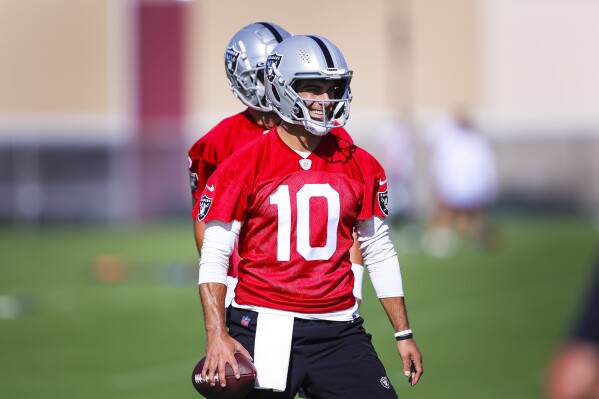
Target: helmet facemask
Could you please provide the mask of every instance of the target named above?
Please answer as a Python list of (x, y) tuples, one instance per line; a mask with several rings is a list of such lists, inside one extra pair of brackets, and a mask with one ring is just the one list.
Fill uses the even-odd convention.
[[(272, 108), (265, 99), (264, 78), (264, 62), (260, 62), (257, 66), (252, 67), (244, 52), (239, 54), (235, 73), (231, 73), (229, 81), (230, 88), (236, 97), (242, 101), (246, 105), (254, 109), (264, 112), (272, 112)], [(236, 50), (231, 48), (227, 50), (232, 52)]]
[[(332, 128), (344, 126), (349, 116), (351, 97), (349, 86), (350, 78), (339, 79), (339, 83), (334, 89), (334, 93), (330, 98), (326, 99), (300, 97), (293, 87), (287, 89), (295, 100), (292, 110), (292, 119), (290, 122), (294, 124), (302, 124), (306, 130), (315, 135), (321, 136), (327, 134)], [(314, 111), (314, 108), (322, 110), (322, 119), (315, 119), (310, 114), (310, 110)], [(306, 104), (311, 103), (310, 109)]]

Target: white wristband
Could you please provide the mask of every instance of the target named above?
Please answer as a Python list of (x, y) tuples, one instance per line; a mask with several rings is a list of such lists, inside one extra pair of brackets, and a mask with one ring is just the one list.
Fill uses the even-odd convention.
[(408, 330), (404, 330), (394, 333), (394, 335), (397, 339), (397, 337), (405, 336), (413, 333), (411, 329), (406, 329)]

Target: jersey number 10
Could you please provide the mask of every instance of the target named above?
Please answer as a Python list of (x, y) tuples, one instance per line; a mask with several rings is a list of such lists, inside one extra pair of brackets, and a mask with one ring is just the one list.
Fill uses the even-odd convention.
[[(339, 193), (328, 184), (306, 184), (296, 193), (297, 225), (296, 237), (297, 251), (307, 260), (328, 260), (336, 250), (337, 238), (337, 230), (340, 217), (340, 202)], [(274, 194), (270, 195), (270, 203), (277, 206), (278, 212), (277, 255), (277, 261), (289, 261), (291, 248), (291, 200), (288, 185), (281, 185)], [(326, 235), (326, 244), (322, 247), (310, 247), (310, 201), (311, 197), (322, 197), (326, 199), (328, 212)]]

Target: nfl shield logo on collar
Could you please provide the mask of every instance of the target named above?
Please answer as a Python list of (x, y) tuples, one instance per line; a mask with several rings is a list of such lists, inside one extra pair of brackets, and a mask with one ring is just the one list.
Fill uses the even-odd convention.
[(311, 167), (311, 165), (312, 161), (308, 159), (301, 159), (299, 162), (301, 167), (305, 170), (309, 170)]

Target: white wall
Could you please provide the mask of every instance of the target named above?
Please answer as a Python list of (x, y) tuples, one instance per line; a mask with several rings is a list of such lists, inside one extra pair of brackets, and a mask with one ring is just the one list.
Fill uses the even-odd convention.
[(511, 131), (517, 134), (569, 134), (575, 132), (599, 135), (599, 53), (598, 49), (599, 29), (599, 1), (591, 0), (483, 0), (480, 17), (481, 34), (483, 38), (480, 42), (482, 97), (480, 107), (488, 125), (494, 130), (507, 134)]

